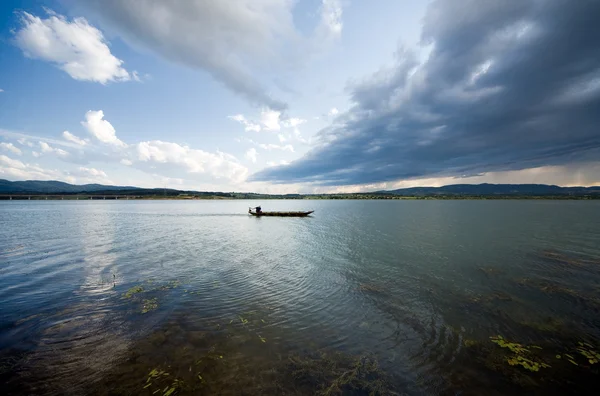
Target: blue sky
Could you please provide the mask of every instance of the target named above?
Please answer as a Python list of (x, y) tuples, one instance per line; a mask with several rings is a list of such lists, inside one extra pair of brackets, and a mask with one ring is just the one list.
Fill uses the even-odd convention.
[(599, 32), (590, 18), (598, 7), (591, 1), (575, 5), (562, 1), (539, 2), (399, 1), (316, 0), (298, 1), (263, 0), (162, 2), (158, 0), (28, 1), (0, 2), (0, 177), (12, 180), (37, 179), (204, 190), (278, 192), (364, 191), (407, 186), (491, 182), (532, 182), (571, 185), (600, 185), (598, 116), (600, 92), (600, 56), (592, 39)]

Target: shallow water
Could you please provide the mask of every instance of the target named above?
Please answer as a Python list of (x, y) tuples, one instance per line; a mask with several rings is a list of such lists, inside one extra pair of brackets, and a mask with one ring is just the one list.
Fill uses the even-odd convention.
[[(14, 201), (0, 202), (0, 378), (14, 394), (87, 394), (176, 393), (312, 394), (317, 391), (345, 394), (375, 389), (403, 394), (549, 394), (574, 390), (583, 394), (597, 377), (599, 364), (591, 364), (580, 348), (591, 353), (600, 350), (600, 202), (568, 201), (250, 201)], [(524, 352), (528, 360), (549, 365), (536, 371), (508, 364), (513, 352), (490, 342), (491, 335), (523, 344), (541, 346)], [(246, 215), (247, 207), (262, 204), (264, 210), (316, 210), (310, 218), (257, 218)], [(377, 362), (377, 374), (356, 371), (368, 385), (342, 385), (338, 377), (358, 362)]]

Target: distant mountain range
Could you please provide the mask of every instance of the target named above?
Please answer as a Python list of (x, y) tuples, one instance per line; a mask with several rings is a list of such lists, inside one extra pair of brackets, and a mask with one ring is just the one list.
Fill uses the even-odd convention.
[(21, 181), (11, 181), (0, 179), (0, 193), (81, 193), (88, 192), (109, 191), (130, 190), (139, 189), (135, 187), (117, 186), (95, 184), (75, 185), (58, 181), (39, 181), (35, 180)]
[(0, 179), (0, 194), (9, 194), (13, 195), (24, 194), (41, 195), (78, 194), (113, 195), (117, 194), (122, 195), (151, 196), (166, 196), (171, 197), (184, 194), (202, 196), (216, 196), (220, 197), (233, 198), (230, 193), (209, 192), (187, 191), (163, 188), (144, 188), (129, 186), (119, 186), (96, 184), (75, 185), (58, 181), (40, 181), (36, 180), (20, 181), (11, 181)]
[(186, 191), (158, 188), (150, 189), (128, 186), (116, 186), (96, 184), (75, 185), (58, 181), (11, 181), (0, 179), (0, 194), (83, 194), (90, 193), (121, 194), (154, 195), (166, 195), (171, 196), (183, 194), (204, 195), (210, 195), (234, 198), (266, 198), (271, 197), (300, 198), (312, 196), (341, 196), (345, 195), (368, 196), (378, 196), (387, 195), (415, 197), (456, 196), (573, 196), (600, 195), (600, 187), (562, 187), (554, 185), (534, 184), (458, 184), (439, 187), (417, 187), (367, 193), (345, 194), (325, 194), (307, 195), (299, 194), (273, 195), (246, 193), (233, 193)]
[(478, 196), (494, 196), (498, 195), (505, 196), (537, 196), (560, 195), (579, 195), (600, 194), (600, 187), (562, 187), (554, 185), (536, 184), (457, 184), (438, 187), (420, 187), (406, 188), (380, 192), (383, 193), (407, 196), (432, 196), (441, 195), (450, 196), (455, 195)]

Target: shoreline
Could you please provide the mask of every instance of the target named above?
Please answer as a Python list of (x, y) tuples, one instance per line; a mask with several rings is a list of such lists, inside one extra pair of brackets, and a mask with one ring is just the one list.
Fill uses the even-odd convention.
[(79, 200), (83, 201), (96, 200), (175, 200), (179, 201), (202, 200), (600, 200), (600, 195), (570, 196), (542, 196), (538, 195), (534, 196), (463, 196), (455, 195), (433, 196), (405, 196), (379, 195), (367, 194), (363, 195), (359, 194), (313, 195), (296, 197), (251, 195), (239, 194), (240, 196), (226, 197), (222, 196), (194, 196), (190, 195), (182, 196), (162, 196), (158, 195), (148, 196), (88, 194), (77, 195), (69, 194), (38, 194), (29, 195), (25, 194), (5, 195), (0, 195), (0, 201), (7, 201), (16, 200), (20, 201), (33, 200), (37, 201), (44, 200), (64, 200), (75, 201)]

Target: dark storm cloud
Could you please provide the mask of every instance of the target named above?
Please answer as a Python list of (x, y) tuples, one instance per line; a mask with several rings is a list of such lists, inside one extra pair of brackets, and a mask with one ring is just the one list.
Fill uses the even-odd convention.
[(546, 165), (559, 165), (600, 159), (600, 6), (598, 0), (557, 1), (493, 0), (446, 0), (433, 2), (425, 15), (422, 34), (423, 45), (433, 45), (426, 62), (419, 66), (415, 54), (401, 48), (396, 55), (395, 67), (381, 71), (349, 88), (354, 105), (334, 126), (320, 132), (321, 145), (288, 166), (267, 169), (254, 175), (253, 180), (281, 183), (308, 182), (324, 185), (346, 185), (435, 176), (456, 176), (493, 171), (515, 170)]

